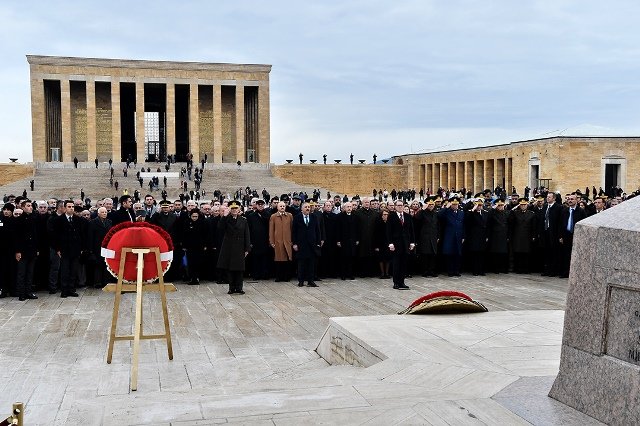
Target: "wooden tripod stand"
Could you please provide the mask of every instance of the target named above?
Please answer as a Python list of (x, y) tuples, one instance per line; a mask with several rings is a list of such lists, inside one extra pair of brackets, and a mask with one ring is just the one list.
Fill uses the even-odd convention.
[[(118, 340), (133, 340), (133, 354), (130, 386), (132, 391), (137, 391), (138, 366), (140, 343), (140, 339), (166, 339), (169, 360), (173, 360), (173, 354), (166, 297), (166, 292), (172, 292), (176, 291), (175, 285), (164, 282), (159, 248), (130, 248), (126, 247), (121, 249), (121, 254), (118, 275), (118, 280), (116, 284), (109, 284), (104, 287), (103, 291), (115, 293), (115, 297), (111, 327), (108, 348), (107, 363), (111, 364), (114, 342)], [(156, 291), (160, 292), (164, 324), (164, 334), (144, 335), (142, 331), (143, 327), (143, 312), (142, 307), (143, 293)], [(136, 303), (134, 329), (134, 335), (116, 335), (118, 316), (122, 293), (136, 292)], [(159, 284), (143, 284), (144, 254), (155, 253)], [(123, 284), (123, 279), (126, 257), (129, 252), (137, 256), (137, 277), (136, 284)]]

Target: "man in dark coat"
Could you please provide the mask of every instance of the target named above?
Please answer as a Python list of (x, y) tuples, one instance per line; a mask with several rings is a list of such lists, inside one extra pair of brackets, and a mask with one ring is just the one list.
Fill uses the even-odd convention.
[(107, 218), (107, 208), (101, 207), (97, 210), (98, 216), (90, 221), (87, 228), (87, 240), (86, 247), (94, 263), (93, 280), (95, 288), (102, 288), (107, 284), (109, 275), (104, 258), (101, 254), (102, 242), (112, 225), (112, 221)]
[(546, 202), (543, 208), (543, 212), (539, 220), (539, 231), (544, 249), (544, 268), (542, 274), (544, 276), (556, 276), (560, 274), (559, 267), (559, 239), (560, 219), (562, 207), (554, 192), (549, 192), (546, 197)]
[(471, 268), (474, 276), (485, 275), (484, 257), (486, 248), (487, 236), (487, 212), (483, 210), (484, 199), (480, 198), (476, 198), (474, 202), (473, 208), (465, 213), (465, 231), (466, 239), (465, 244), (471, 259)]
[(509, 213), (505, 209), (505, 202), (499, 198), (495, 203), (495, 207), (489, 211), (487, 222), (488, 251), (490, 258), (491, 271), (494, 273), (508, 273), (509, 266), (508, 249), (508, 217)]
[(251, 240), (251, 248), (249, 258), (251, 277), (256, 280), (260, 280), (268, 278), (268, 261), (270, 257), (269, 232), (269, 224), (270, 214), (265, 209), (265, 202), (262, 198), (255, 201), (255, 209), (247, 214), (246, 217), (249, 228)]
[(222, 236), (222, 243), (218, 260), (218, 268), (224, 269), (228, 272), (229, 286), (228, 294), (244, 294), (243, 287), (243, 273), (245, 269), (245, 259), (250, 250), (250, 233), (246, 218), (241, 216), (240, 202), (234, 200), (229, 205), (228, 209), (225, 209), (221, 218), (218, 224), (218, 231)]
[(437, 277), (436, 263), (439, 235), (439, 225), (437, 213), (435, 210), (435, 202), (434, 198), (429, 198), (425, 204), (425, 207), (414, 216), (414, 225), (416, 234), (417, 250), (424, 268), (422, 275), (424, 277)]
[(514, 259), (514, 269), (517, 274), (529, 273), (530, 269), (530, 261), (533, 245), (536, 239), (536, 232), (535, 213), (528, 208), (528, 202), (526, 198), (519, 198), (518, 207), (512, 210), (509, 216), (509, 239), (511, 243)]
[(319, 260), (319, 275), (324, 278), (336, 278), (337, 253), (338, 249), (336, 245), (337, 223), (337, 215), (333, 211), (333, 203), (330, 201), (326, 201), (323, 206), (322, 216), (322, 220), (324, 227), (324, 244), (322, 245), (321, 256)]
[(78, 297), (75, 288), (74, 280), (77, 275), (79, 264), (79, 259), (83, 249), (82, 231), (83, 227), (82, 219), (74, 214), (74, 203), (71, 199), (64, 202), (65, 210), (64, 214), (55, 218), (54, 228), (55, 250), (60, 259), (61, 287), (61, 298)]
[(575, 224), (581, 220), (587, 217), (586, 212), (581, 208), (577, 206), (577, 195), (574, 192), (567, 197), (567, 206), (563, 210), (560, 217), (559, 228), (559, 239), (561, 260), (560, 267), (560, 278), (566, 278), (569, 276), (570, 268), (571, 255), (573, 244), (573, 237)]
[(339, 249), (341, 265), (341, 280), (347, 279), (354, 280), (353, 266), (360, 238), (357, 219), (352, 212), (353, 206), (351, 202), (345, 202), (342, 207), (342, 212), (337, 216), (337, 221), (336, 245)]
[(179, 245), (179, 237), (181, 233), (178, 229), (177, 224), (181, 207), (181, 203), (178, 203), (178, 215), (171, 211), (170, 208), (172, 203), (167, 200), (162, 200), (160, 203), (160, 211), (155, 213), (151, 218), (150, 222), (155, 225), (159, 226), (167, 232), (171, 237), (174, 248), (173, 255), (174, 260), (164, 277), (169, 281), (174, 280), (179, 278), (181, 263), (183, 252)]
[(442, 252), (445, 257), (447, 265), (447, 271), (449, 276), (461, 276), (460, 272), (462, 251), (462, 245), (465, 239), (464, 216), (463, 210), (459, 208), (460, 202), (458, 198), (454, 197), (451, 201), (447, 202), (438, 213), (439, 220), (442, 225)]
[(135, 222), (136, 214), (132, 207), (133, 203), (132, 197), (129, 195), (122, 195), (119, 200), (120, 208), (116, 212), (111, 218), (113, 226), (117, 225), (124, 222)]
[(298, 286), (303, 287), (306, 280), (309, 287), (317, 287), (314, 281), (315, 272), (314, 271), (316, 257), (321, 248), (321, 233), (319, 223), (316, 216), (311, 214), (311, 208), (309, 203), (303, 203), (301, 207), (301, 213), (293, 217), (292, 228), (292, 245), (298, 265)]
[(371, 208), (371, 199), (367, 197), (362, 200), (362, 207), (354, 212), (357, 219), (360, 235), (360, 242), (358, 246), (358, 259), (359, 273), (360, 277), (369, 277), (374, 275), (376, 270), (375, 265), (374, 236), (379, 214)]
[(17, 218), (15, 222), (15, 231), (14, 235), (15, 241), (15, 259), (17, 263), (16, 276), (16, 292), (20, 301), (39, 298), (33, 292), (33, 282), (36, 258), (38, 254), (38, 245), (36, 225), (36, 220), (31, 201), (27, 199), (21, 201), (20, 206), (23, 211), (22, 215)]
[(409, 290), (404, 281), (407, 274), (407, 262), (409, 255), (415, 248), (415, 237), (412, 217), (408, 214), (403, 212), (404, 203), (399, 200), (396, 203), (396, 211), (390, 213), (387, 221), (386, 228), (388, 247), (391, 253), (392, 259), (392, 266), (393, 288), (400, 290)]

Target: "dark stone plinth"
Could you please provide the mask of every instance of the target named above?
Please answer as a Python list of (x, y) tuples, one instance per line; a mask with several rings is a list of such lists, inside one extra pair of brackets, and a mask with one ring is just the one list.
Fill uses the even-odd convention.
[(340, 164), (342, 160), (338, 159), (334, 159), (334, 161), (336, 164)]
[(316, 164), (317, 160), (315, 159), (311, 159), (313, 160), (310, 160), (311, 165), (312, 164)]
[(289, 159), (285, 161), (289, 164), (290, 164), (294, 161), (290, 159)]
[(367, 161), (363, 159), (359, 159), (358, 162), (361, 164), (363, 164)]

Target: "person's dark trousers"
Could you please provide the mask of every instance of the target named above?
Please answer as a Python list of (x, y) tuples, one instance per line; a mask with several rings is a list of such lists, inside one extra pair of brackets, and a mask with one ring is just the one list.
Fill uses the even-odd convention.
[(238, 292), (243, 290), (243, 279), (244, 271), (227, 271), (227, 275), (229, 283), (229, 292)]
[(454, 255), (445, 255), (447, 267), (447, 271), (449, 275), (460, 275), (461, 261), (461, 256), (457, 254), (452, 254)]
[(569, 234), (563, 237), (563, 242), (560, 249), (561, 260), (560, 267), (560, 277), (565, 277), (565, 278), (569, 276), (570, 268), (571, 257), (573, 244), (573, 234)]
[(485, 273), (484, 262), (484, 252), (480, 251), (473, 251), (469, 252), (470, 256), (471, 268), (473, 275), (482, 275)]
[(358, 260), (358, 264), (359, 276), (363, 278), (370, 277), (376, 272), (375, 259), (374, 257), (359, 257)]
[(184, 253), (184, 251), (180, 249), (173, 251), (173, 259), (169, 268), (166, 274), (166, 279), (169, 281), (175, 281), (181, 278), (182, 261)]
[(548, 276), (555, 276), (560, 273), (558, 265), (559, 251), (559, 244), (557, 238), (553, 238), (551, 234), (548, 231), (543, 233), (544, 255), (544, 266), (543, 273)]
[(297, 258), (298, 272), (298, 283), (302, 283), (306, 281), (311, 284), (314, 280), (314, 258)]
[(49, 291), (53, 292), (57, 291), (60, 277), (60, 270), (61, 258), (53, 248), (49, 248), (49, 266), (48, 287)]
[(352, 256), (347, 256), (343, 255), (342, 257), (341, 255), (341, 277), (343, 280), (346, 279), (352, 279), (354, 276), (353, 269), (353, 265), (355, 258)]
[(407, 271), (407, 265), (408, 255), (404, 253), (392, 253), (392, 275), (394, 287), (403, 286), (405, 285), (405, 279)]
[(290, 276), (291, 266), (289, 261), (274, 261), (275, 273), (275, 277), (276, 281), (281, 281), (286, 282), (290, 281), (291, 274)]
[(491, 271), (494, 273), (508, 273), (508, 269), (509, 261), (507, 253), (490, 253), (491, 265)]
[(101, 257), (97, 259), (94, 265), (94, 272), (93, 277), (94, 287), (99, 288), (106, 286), (110, 275), (107, 270), (106, 265), (103, 258)]
[(422, 255), (423, 269), (423, 276), (437, 276), (436, 264), (437, 254), (428, 254), (426, 255)]
[(17, 262), (16, 273), (16, 292), (18, 297), (23, 297), (33, 292), (32, 286), (36, 260), (36, 256), (22, 256), (21, 260)]
[(198, 282), (200, 278), (201, 254), (199, 250), (187, 250), (186, 252), (188, 268), (188, 273), (189, 281), (193, 283)]
[(529, 264), (530, 260), (530, 253), (514, 253), (514, 271), (519, 274), (528, 273), (530, 272), (530, 268)]
[(319, 259), (319, 275), (323, 278), (336, 278), (336, 269), (337, 261), (335, 253), (335, 250), (327, 247), (323, 247), (321, 256)]
[(37, 255), (34, 276), (34, 282), (37, 288), (43, 290), (48, 290), (49, 270), (49, 259), (50, 255), (48, 250), (43, 250)]
[(70, 257), (62, 255), (60, 259), (61, 288), (62, 295), (67, 295), (75, 292), (75, 283), (78, 269), (79, 265), (79, 257)]
[(251, 254), (250, 262), (251, 268), (251, 277), (255, 280), (260, 280), (268, 278), (268, 259), (266, 253), (261, 253), (259, 254)]

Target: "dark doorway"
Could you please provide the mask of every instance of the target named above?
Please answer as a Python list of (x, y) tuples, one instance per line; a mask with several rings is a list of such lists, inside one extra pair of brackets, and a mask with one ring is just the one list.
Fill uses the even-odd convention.
[(613, 188), (620, 185), (619, 179), (620, 165), (618, 164), (605, 164), (605, 190), (609, 197), (614, 197), (614, 192)]
[(132, 161), (137, 159), (135, 127), (136, 99), (136, 92), (135, 83), (120, 83), (120, 113), (121, 135), (121, 161)]
[(189, 85), (183, 84), (175, 84), (175, 117), (176, 157), (176, 161), (185, 162), (189, 150), (189, 112), (190, 90)]
[(145, 111), (145, 153), (147, 161), (165, 161), (167, 153), (166, 150), (166, 84), (150, 84), (148, 83), (144, 85)]
[(530, 178), (531, 176), (529, 187), (531, 188), (535, 188), (539, 187), (539, 170), (540, 166), (538, 165), (531, 165), (530, 168)]

